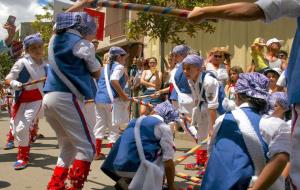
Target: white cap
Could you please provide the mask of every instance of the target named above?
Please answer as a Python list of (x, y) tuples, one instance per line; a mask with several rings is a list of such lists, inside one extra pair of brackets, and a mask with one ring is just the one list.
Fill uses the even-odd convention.
[(272, 38), (270, 39), (266, 42), (266, 46), (269, 46), (273, 43), (277, 43), (282, 44), (283, 42), (283, 40), (279, 40), (276, 38)]

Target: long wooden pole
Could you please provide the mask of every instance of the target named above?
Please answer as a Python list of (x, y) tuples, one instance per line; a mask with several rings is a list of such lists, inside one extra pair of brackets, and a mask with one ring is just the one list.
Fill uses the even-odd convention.
[(179, 9), (174, 8), (170, 7), (165, 7), (157, 6), (146, 4), (147, 5), (141, 4), (127, 3), (112, 1), (99, 1), (97, 4), (98, 8), (99, 7), (116, 8), (121, 9), (131, 10), (143, 12), (149, 12), (159, 14), (166, 15), (183, 18), (187, 18), (187, 17), (190, 12), (189, 10)]

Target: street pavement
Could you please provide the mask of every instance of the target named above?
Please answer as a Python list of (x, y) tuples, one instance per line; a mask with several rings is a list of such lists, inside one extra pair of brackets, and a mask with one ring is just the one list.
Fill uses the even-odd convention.
[[(16, 160), (17, 153), (17, 149), (7, 150), (3, 150), (6, 138), (6, 135), (9, 129), (9, 118), (7, 112), (1, 112), (0, 117), (0, 189), (15, 190), (26, 190), (30, 189), (37, 190), (45, 190), (48, 182), (52, 174), (52, 171), (55, 166), (57, 157), (59, 151), (55, 134), (49, 124), (43, 118), (40, 122), (39, 126), (40, 128), (39, 133), (43, 134), (45, 138), (37, 140), (32, 146), (30, 153), (30, 164), (26, 169), (17, 171), (13, 170), (13, 165)], [(91, 170), (86, 183), (85, 182), (84, 190), (113, 190), (114, 182), (109, 178), (99, 169), (103, 162), (102, 160), (92, 162)], [(177, 135), (175, 141), (177, 150), (175, 158), (181, 155), (189, 149), (196, 145), (195, 143), (189, 140), (183, 135)], [(185, 188), (192, 185), (194, 189), (198, 189), (197, 185), (176, 177), (175, 179), (177, 188)], [(195, 175), (196, 171), (187, 171), (183, 169), (183, 164), (181, 164), (176, 167), (176, 171)], [(183, 163), (188, 163), (195, 162), (195, 160), (192, 156)], [(102, 151), (106, 154), (110, 151), (105, 147)]]

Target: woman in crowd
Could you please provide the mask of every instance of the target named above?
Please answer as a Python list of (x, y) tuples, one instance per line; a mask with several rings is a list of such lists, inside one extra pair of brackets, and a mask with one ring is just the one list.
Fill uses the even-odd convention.
[[(157, 70), (156, 65), (157, 67), (157, 59), (154, 57), (152, 57), (148, 59), (148, 61), (149, 69), (143, 71), (141, 78), (141, 85), (143, 85), (144, 86), (143, 95), (149, 95), (153, 94), (158, 90), (160, 89), (162, 81), (162, 74), (161, 72)], [(146, 103), (150, 103), (154, 105), (155, 105), (161, 102), (161, 100), (160, 98), (156, 98), (148, 97), (143, 100)], [(148, 114), (148, 110), (146, 106), (141, 105), (140, 112), (141, 115), (146, 115)]]
[(239, 77), (239, 74), (243, 73), (243, 72), (242, 68), (238, 66), (233, 66), (235, 67), (231, 67), (229, 71), (229, 79), (227, 85), (226, 84), (225, 89), (226, 97), (230, 100), (235, 100), (235, 86), (237, 81)]

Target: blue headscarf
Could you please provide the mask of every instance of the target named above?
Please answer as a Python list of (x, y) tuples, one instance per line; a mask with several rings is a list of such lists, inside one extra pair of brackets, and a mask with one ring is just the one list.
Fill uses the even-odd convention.
[(264, 75), (259, 73), (254, 72), (252, 73), (241, 73), (239, 76), (239, 78), (236, 84), (236, 93), (244, 93), (248, 96), (251, 97), (265, 100), (267, 103), (269, 99), (269, 92), (268, 94), (269, 86), (269, 79), (265, 76)]
[(174, 47), (172, 51), (172, 54), (185, 55), (187, 55), (191, 49), (189, 49), (191, 48), (185, 45), (178, 45)]
[(30, 45), (35, 44), (43, 44), (43, 39), (42, 41), (41, 34), (39, 33), (35, 33), (37, 34), (33, 34), (25, 37), (23, 41), (23, 45), (25, 49), (28, 49)]
[(76, 30), (83, 36), (96, 34), (97, 27), (95, 21), (93, 17), (84, 12), (69, 12), (65, 13), (58, 13), (57, 17), (56, 18), (56, 23), (55, 30), (58, 31), (65, 29), (72, 29)]
[(197, 67), (202, 67), (202, 66), (204, 62), (203, 58), (202, 57), (195, 54), (190, 54), (192, 55), (188, 55), (182, 62), (185, 64), (189, 64), (194, 65)]
[(165, 123), (167, 124), (173, 121), (175, 121), (179, 120), (179, 114), (175, 107), (167, 100), (166, 101), (157, 105), (154, 109), (155, 112), (163, 118)]

